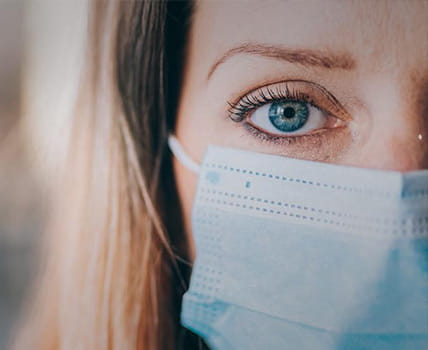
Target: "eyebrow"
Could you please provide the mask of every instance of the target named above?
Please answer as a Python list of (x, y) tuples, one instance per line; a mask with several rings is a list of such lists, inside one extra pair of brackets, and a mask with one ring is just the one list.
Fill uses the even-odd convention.
[(307, 49), (291, 49), (278, 46), (260, 44), (246, 43), (245, 44), (232, 48), (227, 51), (218, 59), (215, 62), (210, 69), (207, 76), (207, 80), (209, 80), (217, 68), (231, 57), (240, 54), (251, 54), (286, 61), (290, 63), (296, 63), (306, 67), (312, 66), (327, 69), (334, 69), (351, 70), (356, 68), (356, 62), (349, 53), (329, 53), (324, 51), (320, 51)]

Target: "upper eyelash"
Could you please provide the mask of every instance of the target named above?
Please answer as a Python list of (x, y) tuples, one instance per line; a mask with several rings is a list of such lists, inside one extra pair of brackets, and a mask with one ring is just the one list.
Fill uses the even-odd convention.
[(285, 84), (285, 91), (280, 89), (278, 86), (274, 89), (270, 87), (266, 87), (267, 94), (261, 89), (253, 93), (248, 94), (243, 97), (236, 103), (227, 102), (230, 108), (228, 110), (229, 115), (232, 120), (237, 122), (241, 121), (253, 110), (267, 103), (271, 103), (272, 101), (285, 100), (302, 100), (310, 104), (316, 108), (320, 109), (307, 94), (297, 90), (292, 90)]
[[(285, 89), (279, 88), (277, 85), (274, 90), (270, 87), (267, 87), (248, 94), (243, 97), (236, 103), (227, 102), (230, 108), (228, 110), (229, 116), (233, 121), (240, 122), (253, 110), (267, 103), (280, 100), (295, 100), (304, 101), (307, 103), (320, 110), (324, 108), (319, 107), (309, 95), (301, 91), (289, 88), (288, 84), (285, 84)], [(340, 110), (337, 106), (338, 102), (334, 97), (326, 93), (325, 96), (333, 106)], [(265, 89), (267, 93), (264, 92)]]

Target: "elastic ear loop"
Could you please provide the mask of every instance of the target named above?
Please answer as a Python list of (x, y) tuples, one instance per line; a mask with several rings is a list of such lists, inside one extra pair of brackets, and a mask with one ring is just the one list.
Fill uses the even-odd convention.
[(197, 163), (190, 157), (188, 155), (184, 150), (179, 142), (174, 135), (169, 135), (168, 138), (168, 144), (171, 151), (180, 163), (190, 170), (196, 173), (199, 173), (200, 169), (200, 165)]

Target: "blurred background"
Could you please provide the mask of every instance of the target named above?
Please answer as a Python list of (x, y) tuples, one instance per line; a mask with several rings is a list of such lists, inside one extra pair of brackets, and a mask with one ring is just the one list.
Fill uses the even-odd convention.
[(83, 62), (82, 55), (87, 29), (87, 0), (0, 0), (0, 349), (6, 349), (25, 303), (31, 296), (29, 289), (38, 274), (43, 232), (49, 210), (49, 196), (58, 179), (55, 178), (55, 169), (61, 165), (68, 138), (70, 116), (79, 81), (79, 73)]
[(41, 214), (36, 204), (38, 188), (30, 174), (25, 152), (16, 130), (21, 114), (21, 80), (24, 45), (24, 1), (14, 0), (0, 0), (0, 341), (0, 349), (6, 348), (6, 342), (12, 326), (16, 321), (24, 293), (32, 274), (30, 266), (34, 256), (34, 243), (39, 235), (41, 223)]

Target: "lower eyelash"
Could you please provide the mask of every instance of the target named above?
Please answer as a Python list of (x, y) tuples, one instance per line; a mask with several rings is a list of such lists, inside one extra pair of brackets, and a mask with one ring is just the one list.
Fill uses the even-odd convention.
[(298, 142), (304, 141), (304, 138), (309, 137), (314, 137), (311, 135), (305, 135), (291, 136), (293, 137), (287, 136), (273, 136), (261, 131), (248, 123), (244, 122), (242, 126), (253, 136), (259, 140), (263, 142), (267, 142), (282, 145), (287, 145), (294, 144)]
[[(250, 124), (245, 122), (241, 122), (246, 131), (254, 137), (263, 143), (272, 143), (278, 145), (291, 145), (300, 143), (304, 144), (304, 143), (309, 141), (319, 140), (327, 136), (330, 129), (322, 129), (314, 133), (308, 134), (304, 134), (293, 136), (273, 136), (266, 133), (258, 129)], [(340, 129), (346, 127), (345, 126), (337, 127), (335, 131), (340, 128)]]

